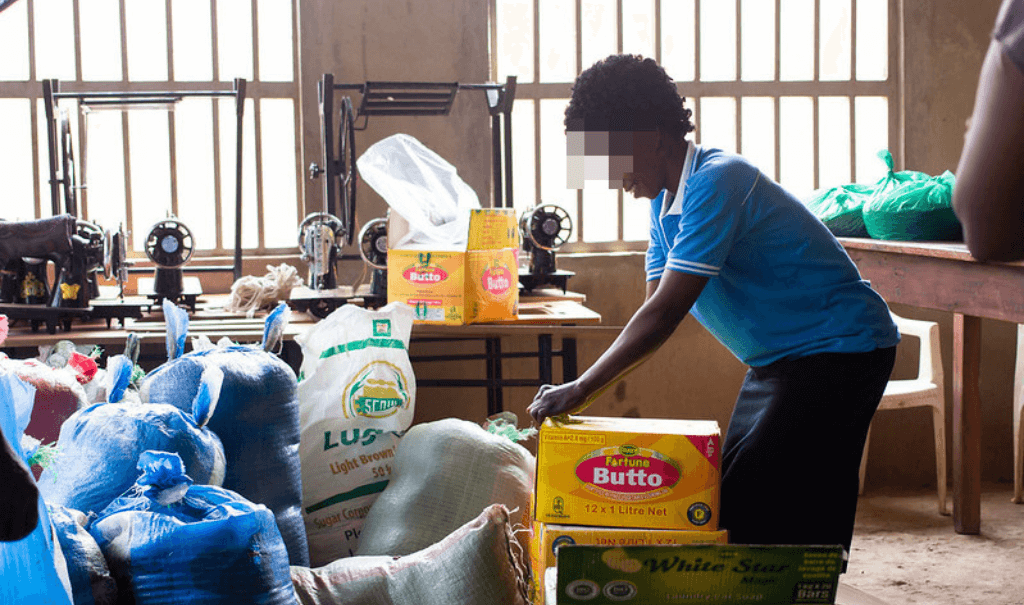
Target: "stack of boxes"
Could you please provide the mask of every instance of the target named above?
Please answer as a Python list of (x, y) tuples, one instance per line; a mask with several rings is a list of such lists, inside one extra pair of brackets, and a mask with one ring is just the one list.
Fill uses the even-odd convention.
[(623, 418), (572, 417), (572, 423), (557, 424), (547, 419), (539, 432), (531, 562), (533, 570), (533, 602), (543, 604), (546, 583), (554, 583), (557, 547), (568, 544), (622, 546), (709, 543), (727, 543), (727, 531), (718, 529), (720, 486), (720, 430), (717, 422)]
[[(414, 308), (414, 322), (424, 324), (452, 325), (515, 320), (518, 312), (519, 294), (518, 264), (519, 234), (514, 209), (508, 208), (470, 209), (466, 244), (456, 249), (389, 249), (387, 256), (388, 278), (388, 302), (402, 301)], [(399, 241), (409, 230), (409, 223), (397, 213), (390, 213), (387, 238), (392, 242)]]

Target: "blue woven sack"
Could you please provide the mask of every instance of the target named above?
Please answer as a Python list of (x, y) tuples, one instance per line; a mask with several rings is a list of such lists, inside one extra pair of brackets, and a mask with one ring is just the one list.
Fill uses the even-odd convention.
[(216, 394), (219, 378), (216, 368), (206, 374), (202, 391), (194, 393), (184, 410), (168, 405), (144, 405), (139, 402), (120, 402), (132, 365), (122, 355), (111, 358), (108, 370), (112, 377), (108, 393), (113, 402), (95, 404), (77, 411), (62, 425), (57, 444), (58, 453), (53, 462), (40, 476), (39, 488), (47, 502), (87, 513), (99, 512), (134, 484), (139, 475), (136, 465), (141, 452), (152, 449), (178, 453), (185, 462), (187, 471), (197, 482), (218, 485), (223, 481), (225, 464), (223, 448), (216, 434), (204, 426), (217, 405)]
[(189, 408), (201, 385), (201, 377), (208, 368), (218, 368), (223, 374), (217, 408), (207, 426), (218, 435), (223, 444), (227, 463), (223, 486), (256, 503), (265, 505), (274, 513), (293, 565), (309, 566), (309, 557), (305, 529), (301, 514), (302, 490), (299, 449), (299, 414), (296, 377), (292, 369), (275, 355), (267, 351), (280, 336), (283, 322), (287, 321), (287, 305), (283, 303), (267, 319), (263, 345), (246, 346), (236, 345), (191, 352), (170, 360), (148, 374), (140, 388), (141, 400), (154, 404), (169, 404), (185, 410)]
[(88, 523), (81, 511), (73, 511), (57, 505), (49, 505), (48, 509), (53, 526), (67, 565), (74, 605), (115, 605), (117, 601), (117, 587), (101, 550), (84, 526)]
[(110, 504), (90, 526), (90, 532), (103, 552), (117, 582), (122, 602), (128, 601), (140, 605), (297, 605), (285, 548), (272, 513), (265, 507), (248, 501), (234, 492), (213, 486), (195, 485), (185, 473), (182, 460), (174, 453), (147, 451), (140, 456), (138, 466), (142, 474), (133, 489)]
[[(70, 586), (64, 583), (68, 580), (59, 545), (53, 541), (53, 529), (43, 500), (41, 496), (37, 499), (38, 521), (34, 530), (26, 537), (17, 541), (0, 543), (0, 604), (71, 605)], [(35, 388), (23, 382), (7, 370), (0, 370), (0, 429), (16, 455), (25, 461), (27, 457), (20, 444), (22, 435), (29, 422), (35, 397)], [(1, 515), (10, 511), (0, 511)]]

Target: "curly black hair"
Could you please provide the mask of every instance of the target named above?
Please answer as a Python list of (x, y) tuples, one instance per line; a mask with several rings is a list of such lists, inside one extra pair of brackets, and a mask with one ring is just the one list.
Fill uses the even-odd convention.
[(621, 54), (610, 56), (597, 62), (578, 76), (572, 90), (572, 95), (565, 112), (565, 126), (567, 131), (635, 131), (660, 129), (672, 135), (682, 136), (696, 129), (691, 120), (692, 111), (686, 108), (673, 80), (655, 60), (638, 55)]

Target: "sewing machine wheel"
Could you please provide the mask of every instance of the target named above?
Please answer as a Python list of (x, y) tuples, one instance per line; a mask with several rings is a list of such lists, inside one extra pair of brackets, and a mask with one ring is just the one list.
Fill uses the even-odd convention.
[[(343, 224), (341, 219), (327, 212), (315, 212), (306, 216), (304, 220), (300, 223), (298, 230), (298, 244), (301, 251), (305, 252), (306, 246), (306, 233), (308, 228), (317, 223), (322, 223), (329, 227), (334, 235), (334, 240), (336, 245), (342, 236)], [(308, 259), (304, 258), (302, 259), (308, 261)]]
[(181, 222), (175, 219), (166, 219), (154, 225), (149, 232), (145, 245), (145, 251), (148, 258), (160, 267), (169, 268), (175, 268), (184, 265), (192, 256), (194, 249), (194, 241), (190, 230)]
[(308, 308), (308, 312), (319, 319), (325, 318), (338, 308), (339, 302), (335, 300), (322, 298), (311, 301)]
[(339, 133), (338, 138), (339, 150), (337, 163), (340, 188), (340, 200), (339, 208), (342, 224), (341, 235), (346, 245), (351, 246), (354, 240), (355, 232), (356, 180), (357, 182), (354, 130), (354, 111), (350, 97), (342, 97), (340, 105)]
[(107, 243), (105, 248), (104, 259), (103, 274), (106, 279), (115, 279), (123, 291), (123, 285), (128, 281), (128, 266), (126, 244), (126, 235), (121, 224), (118, 230), (115, 234), (108, 230), (106, 232)]
[(572, 232), (572, 221), (567, 211), (559, 206), (552, 204), (544, 204), (524, 213), (520, 223), (520, 227), (523, 237), (536, 247), (542, 250), (554, 250), (559, 248), (567, 242)]
[(61, 182), (64, 191), (65, 205), (65, 212), (77, 217), (77, 186), (75, 178), (75, 166), (69, 114), (65, 109), (60, 111), (60, 128), (62, 159), (62, 177)]
[(378, 218), (370, 221), (364, 225), (359, 235), (360, 249), (360, 255), (367, 264), (376, 269), (386, 269), (388, 244), (387, 239), (387, 220), (383, 218)]

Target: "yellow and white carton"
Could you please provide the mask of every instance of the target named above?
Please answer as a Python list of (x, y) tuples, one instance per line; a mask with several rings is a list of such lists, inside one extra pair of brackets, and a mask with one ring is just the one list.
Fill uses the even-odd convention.
[[(414, 308), (416, 323), (452, 325), (512, 320), (517, 317), (519, 297), (518, 282), (518, 265), (519, 235), (514, 210), (509, 208), (470, 209), (468, 241), (464, 250), (388, 249), (388, 302), (402, 301)], [(408, 229), (408, 224), (398, 213), (391, 213), (389, 220), (389, 241), (397, 241)]]
[(720, 428), (715, 421), (587, 417), (572, 417), (570, 422), (557, 424), (548, 418), (540, 428), (536, 472), (535, 520), (545, 523), (615, 527), (712, 531), (718, 529), (720, 486)]
[(547, 583), (554, 583), (554, 577), (549, 570), (556, 567), (558, 548), (567, 545), (585, 545), (614, 547), (718, 543), (727, 544), (727, 532), (723, 530), (701, 531), (602, 527), (550, 524), (534, 521), (530, 550), (532, 577), (531, 592), (535, 605), (543, 605)]

